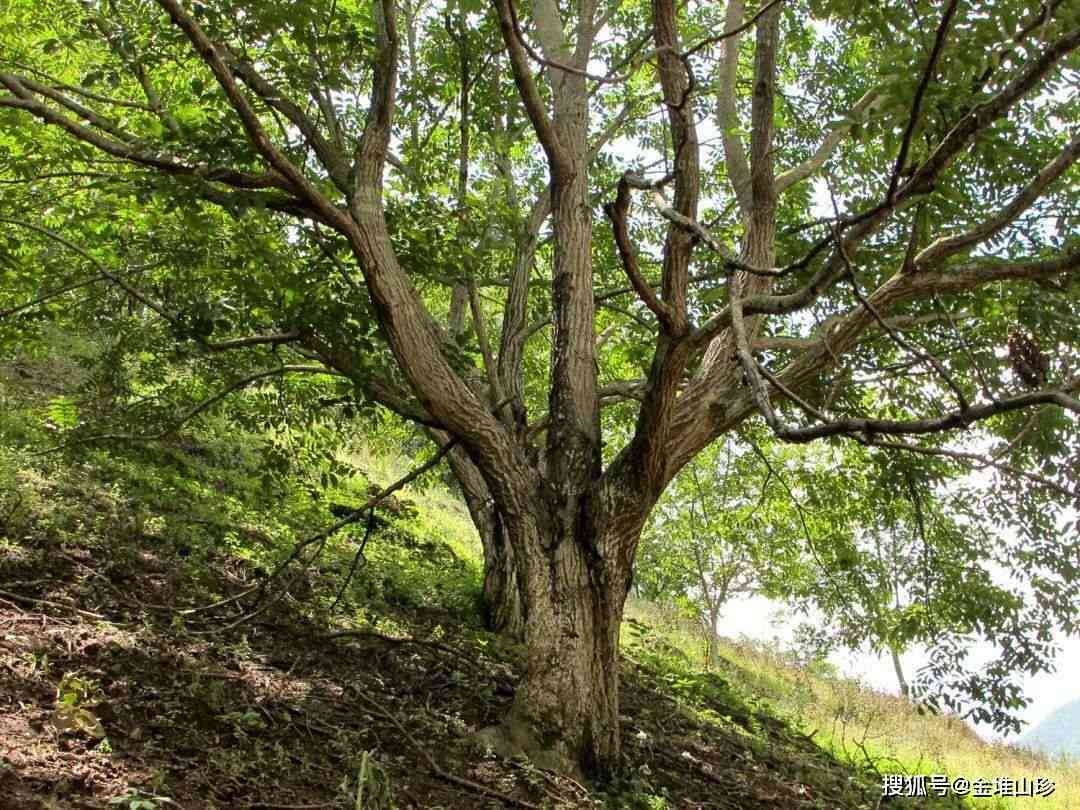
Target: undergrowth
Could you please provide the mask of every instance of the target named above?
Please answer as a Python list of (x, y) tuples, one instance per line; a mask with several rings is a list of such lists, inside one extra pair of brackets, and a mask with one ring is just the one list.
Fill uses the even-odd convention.
[[(878, 809), (881, 777), (886, 772), (1054, 776), (1059, 794), (1037, 806), (1066, 809), (1078, 794), (1076, 770), (980, 741), (957, 720), (918, 716), (907, 703), (837, 678), (824, 667), (799, 667), (781, 651), (747, 643), (723, 642), (719, 659), (703, 667), (701, 641), (687, 625), (655, 605), (631, 602), (623, 631), (622, 719), (626, 766), (609, 785), (584, 786), (476, 748), (471, 735), (505, 714), (521, 671), (520, 649), (482, 631), (481, 553), (467, 513), (455, 493), (433, 474), (336, 532), (318, 536), (416, 463), (378, 437), (330, 444), (300, 465), (282, 450), (311, 451), (283, 436), (242, 429), (223, 416), (210, 416), (182, 434), (154, 443), (77, 444), (53, 453), (79, 406), (66, 397), (64, 383), (76, 370), (37, 359), (26, 378), (0, 367), (0, 678), (8, 703), (0, 714), (0, 796), (16, 796), (14, 807), (345, 807), (485, 807), (513, 803), (545, 807)], [(951, 799), (916, 806), (957, 806)]]
[[(854, 679), (841, 677), (826, 661), (801, 661), (796, 654), (773, 643), (722, 638), (717, 645), (717, 658), (709, 665), (715, 675), (754, 704), (783, 718), (842, 761), (867, 770), (879, 778), (889, 774), (916, 775), (944, 774), (952, 778), (982, 779), (1047, 777), (1055, 782), (1055, 792), (1047, 798), (967, 798), (972, 805), (989, 809), (1037, 807), (1058, 810), (1080, 809), (1080, 764), (999, 742), (985, 742), (960, 718), (921, 711), (907, 699), (875, 690)], [(631, 599), (626, 609), (631, 647), (637, 627), (644, 626), (661, 639), (660, 655), (682, 675), (668, 677), (675, 692), (696, 672), (705, 677), (703, 657), (706, 649), (697, 624), (682, 617), (677, 609)], [(624, 645), (629, 637), (624, 629)]]

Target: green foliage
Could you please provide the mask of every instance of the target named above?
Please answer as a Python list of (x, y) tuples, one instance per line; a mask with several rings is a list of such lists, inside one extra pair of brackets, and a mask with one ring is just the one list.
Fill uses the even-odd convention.
[(146, 793), (135, 788), (129, 788), (126, 794), (110, 799), (109, 804), (116, 806), (121, 810), (156, 810), (176, 804), (170, 798)]
[(52, 720), (54, 727), (61, 733), (67, 732), (85, 735), (104, 740), (106, 732), (92, 709), (101, 703), (101, 686), (92, 680), (73, 672), (67, 672), (62, 677), (56, 691), (56, 700)]
[[(984, 483), (960, 478), (960, 470), (946, 459), (929, 461), (866, 449), (854, 443), (786, 447), (759, 431), (747, 431), (711, 448), (676, 480), (643, 539), (637, 592), (659, 601), (689, 604), (697, 617), (716, 599), (720, 573), (738, 559), (737, 571), (766, 595), (788, 603), (808, 617), (801, 646), (814, 661), (837, 646), (891, 653), (918, 647), (930, 653), (930, 663), (909, 684), (931, 710), (948, 709), (1004, 730), (1018, 731), (1017, 711), (1027, 704), (1022, 687), (1023, 677), (1052, 669), (1055, 650), (1048, 627), (1070, 628), (1069, 606), (1080, 598), (1080, 579), (1059, 546), (1063, 516), (1058, 505), (1031, 494), (1044, 508), (997, 497)], [(968, 650), (977, 642), (996, 646), (1000, 656), (976, 668), (968, 663)], [(1019, 580), (1002, 573), (1025, 571)]]
[(633, 660), (650, 671), (651, 676), (663, 685), (664, 692), (678, 702), (698, 711), (712, 711), (709, 707), (724, 706), (726, 713), (718, 718), (727, 723), (734, 722), (747, 728), (753, 728), (755, 711), (767, 711), (761, 693), (751, 694), (740, 689), (722, 673), (705, 671), (695, 665), (678, 645), (673, 643), (666, 628), (652, 626), (631, 616), (624, 622), (624, 631), (628, 637), (624, 642), (624, 649)]
[[(197, 582), (214, 582), (223, 559), (243, 560), (257, 576), (270, 574), (289, 558), (297, 543), (338, 519), (333, 511), (365, 502), (373, 491), (402, 475), (398, 464), (384, 464), (361, 445), (343, 449), (337, 434), (322, 424), (288, 425), (277, 433), (243, 429), (247, 416), (242, 408), (206, 419), (197, 429), (166, 443), (139, 443), (107, 449), (93, 444), (72, 446), (64, 455), (25, 457), (7, 444), (20, 438), (13, 430), (0, 448), (0, 538), (46, 557), (53, 544), (130, 551), (126, 538), (136, 538), (149, 552), (169, 556)], [(437, 609), (465, 624), (477, 625), (482, 576), (475, 533), (462, 507), (433, 480), (410, 494), (419, 500), (394, 498), (376, 508), (371, 532), (353, 576), (348, 575), (365, 533), (366, 520), (348, 527), (330, 537), (318, 558), (304, 566), (296, 562), (274, 588), (298, 587), (294, 569), (306, 569), (322, 583), (310, 608), (319, 614), (332, 606), (361, 617), (392, 609)], [(0, 383), (13, 407), (3, 412), (4, 424), (17, 425), (31, 419), (36, 400), (27, 394), (11, 397), (12, 389)], [(187, 599), (213, 601), (218, 595), (193, 591)], [(45, 434), (34, 432), (35, 446), (40, 447)]]
[[(118, 514), (152, 547), (182, 549), (196, 568), (229, 553), (266, 575), (313, 529), (333, 521), (332, 503), (357, 506), (374, 480), (348, 458), (363, 431), (417, 450), (428, 440), (376, 408), (372, 380), (418, 403), (387, 343), (387, 313), (377, 316), (352, 249), (289, 195), (295, 187), (268, 167), (206, 62), (152, 3), (18, 0), (0, 12), (0, 69), (26, 74), (79, 99), (74, 118), (114, 144), (107, 159), (84, 139), (31, 117), (15, 97), (0, 108), (0, 355), (5, 379), (42, 356), (54, 364), (26, 403), (0, 393), (0, 529), (8, 541), (31, 529), (64, 542), (87, 532), (99, 544)], [(1073, 552), (1078, 520), (1069, 495), (1080, 475), (1075, 415), (1046, 409), (988, 419), (970, 440), (1021, 476), (985, 475), (980, 487), (962, 479), (969, 466), (929, 457), (956, 448), (939, 437), (924, 437), (904, 456), (831, 441), (805, 451), (775, 445), (754, 425), (711, 450), (676, 479), (642, 540), (637, 588), (711, 618), (753, 570), (755, 587), (824, 615), (841, 643), (901, 650), (913, 644), (936, 647), (922, 697), (1008, 728), (1022, 702), (1017, 673), (1045, 671), (1053, 660), (1048, 627), (1076, 634), (1080, 580)], [(802, 182), (776, 202), (776, 262), (785, 265), (831, 235), (814, 203), (826, 190), (843, 215), (875, 208), (909, 130), (908, 171), (924, 163), (967, 111), (980, 109), (1031, 57), (1078, 23), (1075, 4), (1057, 3), (1016, 48), (1017, 29), (1035, 9), (1021, 0), (962, 5), (932, 82), (919, 84), (942, 5), (927, 1), (802, 0), (782, 4), (775, 137), (768, 154), (781, 172), (814, 156), (829, 124), (852, 124), (816, 187)], [(492, 338), (509, 315), (495, 305), (523, 251), (528, 207), (550, 182), (541, 148), (524, 135), (528, 127), (504, 59), (490, 50), (500, 34), (486, 3), (464, 0), (421, 13), (410, 3), (401, 8), (400, 92), (384, 201), (390, 245), (424, 306), (446, 327), (453, 286), (472, 281)], [(376, 70), (380, 24), (373, 4), (342, 0), (303, 3), (208, 0), (189, 5), (198, 24), (240, 65), (257, 66), (274, 92), (237, 80), (283, 157), (298, 165), (310, 187), (345, 208)], [(963, 233), (1018, 193), (1062, 147), (1080, 111), (1073, 55), (1023, 103), (982, 132), (911, 205), (907, 201), (849, 257), (865, 290), (892, 283), (909, 253), (941, 235)], [(1019, 385), (1007, 348), (1017, 334), (1034, 336), (1054, 384), (1073, 379), (1080, 333), (1075, 284), (994, 284), (906, 303), (911, 345), (942, 357), (967, 400), (1001, 398)], [(422, 505), (414, 514), (386, 515), (368, 542), (361, 522), (321, 546), (323, 572), (344, 580), (354, 558), (362, 564), (341, 605), (441, 606), (470, 618), (481, 580), (476, 552)], [(590, 138), (618, 123), (618, 136), (587, 169), (589, 187), (603, 196), (626, 170), (665, 174), (674, 149), (655, 106), (656, 60), (635, 58), (649, 23), (649, 4), (629, 1), (608, 8), (590, 70), (628, 72), (626, 81), (592, 85)], [(804, 401), (837, 413), (867, 413), (890, 419), (940, 412), (955, 393), (896, 341), (876, 333), (798, 391)], [(591, 245), (601, 386), (643, 379), (653, 365), (655, 324), (626, 283), (609, 229), (598, 226)], [(965, 261), (992, 269), (1014, 259), (1056, 259), (1076, 251), (1080, 217), (1074, 167), (1019, 219), (934, 270), (947, 278)], [(524, 400), (536, 427), (549, 405), (552, 353), (544, 330), (555, 303), (550, 277), (558, 246), (539, 228), (533, 281), (525, 295)], [(761, 322), (761, 363), (781, 370), (799, 356), (785, 336), (827, 336), (834, 318), (860, 309), (848, 281), (827, 286), (810, 307)], [(686, 100), (699, 120), (710, 118), (725, 7), (698, 3), (677, 15), (696, 89)], [(746, 233), (712, 137), (704, 137), (700, 219), (722, 243), (735, 245)], [(730, 266), (698, 244), (688, 287), (689, 313), (698, 325), (725, 305)], [(669, 222), (643, 206), (629, 226), (644, 277), (658, 283)], [(286, 98), (319, 112), (317, 123), (347, 162), (342, 180), (278, 108)], [(440, 337), (448, 364), (483, 392), (481, 329)], [(637, 393), (601, 413), (604, 460), (613, 459), (639, 423)], [(1004, 655), (983, 673), (968, 673), (962, 650), (976, 637), (996, 643)], [(51, 496), (93, 490), (100, 513), (44, 508)], [(66, 473), (20, 457), (15, 448), (65, 449)], [(754, 60), (737, 64), (738, 107), (749, 107)], [(776, 291), (798, 290), (819, 269), (810, 261), (779, 282)], [(783, 419), (802, 425), (810, 418), (788, 398), (778, 404)], [(849, 111), (868, 90), (879, 97), (857, 122)], [(993, 569), (1024, 571), (1024, 583), (1002, 582)], [(248, 178), (237, 186), (218, 182), (225, 170)], [(165, 161), (170, 170), (152, 173), (145, 161)]]

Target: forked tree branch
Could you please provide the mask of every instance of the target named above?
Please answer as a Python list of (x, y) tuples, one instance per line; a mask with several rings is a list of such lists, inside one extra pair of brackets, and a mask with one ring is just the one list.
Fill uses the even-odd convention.
[(984, 102), (975, 106), (958, 121), (911, 176), (897, 191), (896, 199), (924, 193), (931, 189), (935, 181), (962, 152), (978, 134), (1003, 115), (1032, 90), (1069, 54), (1080, 46), (1080, 26), (1051, 41), (1035, 56), (1029, 60), (999, 92)]
[(861, 291), (854, 269), (842, 245), (838, 243), (838, 250), (847, 268), (852, 289), (859, 302), (866, 311), (870, 313), (876, 323), (901, 349), (913, 355), (919, 360), (929, 365), (955, 394), (960, 411), (966, 411), (969, 407), (967, 396), (938, 358), (932, 354), (924, 351), (903, 337), (898, 331), (893, 329)]
[[(222, 58), (233, 73), (259, 96), (266, 104), (279, 112), (296, 127), (313, 150), (337, 188), (345, 194), (350, 193), (348, 161), (338, 144), (325, 138), (314, 121), (296, 104), (289, 99), (259, 73), (252, 64), (226, 52)], [(338, 132), (332, 123), (335, 119), (329, 116), (327, 120), (333, 131)]]
[(1005, 228), (1042, 197), (1048, 187), (1064, 174), (1080, 157), (1080, 130), (1078, 130), (1058, 155), (1052, 160), (1005, 206), (993, 215), (966, 232), (939, 238), (916, 255), (911, 264), (914, 272), (934, 264), (947, 257), (988, 240)]

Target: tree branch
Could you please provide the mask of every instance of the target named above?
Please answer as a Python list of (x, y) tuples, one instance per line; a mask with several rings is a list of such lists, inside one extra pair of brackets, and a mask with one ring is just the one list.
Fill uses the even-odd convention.
[(350, 193), (349, 174), (349, 166), (344, 154), (330, 141), (325, 138), (311, 118), (297, 105), (288, 99), (258, 72), (252, 64), (226, 52), (222, 58), (235, 75), (239, 78), (270, 106), (284, 115), (301, 133), (327, 171), (332, 181), (339, 190), (346, 194)]
[(233, 382), (213, 396), (201, 402), (186, 412), (158, 433), (147, 435), (117, 434), (101, 434), (80, 438), (51, 447), (39, 452), (39, 455), (50, 454), (70, 447), (105, 441), (128, 442), (148, 442), (161, 441), (174, 433), (197, 416), (211, 408), (233, 393), (268, 378), (289, 373), (310, 373), (336, 376), (336, 373), (323, 366), (291, 365), (283, 365), (273, 369), (257, 372)]
[(989, 239), (1005, 228), (1042, 196), (1043, 192), (1080, 158), (1080, 130), (1078, 130), (1063, 150), (1040, 171), (1011, 201), (992, 216), (973, 228), (963, 233), (939, 238), (916, 255), (912, 262), (912, 271), (918, 271), (943, 259)]
[(503, 39), (507, 46), (514, 78), (527, 113), (548, 159), (553, 176), (568, 176), (571, 170), (569, 158), (560, 142), (534, 79), (529, 69), (525, 40), (521, 34), (512, 0), (494, 0), (500, 23)]
[(845, 116), (845, 121), (833, 127), (826, 136), (813, 155), (801, 164), (783, 172), (776, 179), (776, 195), (782, 194), (790, 188), (809, 177), (821, 168), (852, 129), (872, 109), (881, 96), (876, 90), (870, 90), (862, 96)]
[(915, 93), (908, 122), (905, 129), (894, 168), (891, 175), (886, 199), (890, 204), (894, 200), (901, 175), (905, 167), (912, 139), (920, 118), (923, 99), (929, 85), (934, 77), (939, 59), (960, 0), (950, 0), (938, 27), (931, 53)]
[(867, 446), (912, 453), (972, 462), (975, 469), (993, 468), (1017, 477), (1021, 477), (1049, 488), (1066, 497), (1080, 502), (1080, 490), (1072, 490), (1044, 476), (1001, 462), (996, 459), (974, 453), (934, 447), (927, 447), (901, 442), (891, 442), (874, 438), (865, 442)]
[[(750, 169), (745, 150), (738, 129), (736, 85), (741, 37), (741, 32), (725, 40), (723, 57), (720, 63), (716, 107), (717, 126), (721, 130), (727, 174), (743, 217), (749, 214), (752, 204), (750, 193)], [(735, 29), (744, 15), (744, 0), (729, 0), (725, 22), (726, 29)]]
[(616, 244), (622, 265), (636, 293), (657, 318), (663, 330), (671, 335), (676, 327), (670, 307), (658, 298), (651, 285), (646, 282), (642, 276), (628, 231), (627, 218), (631, 195), (629, 182), (624, 174), (618, 185), (616, 200), (612, 203), (604, 204), (604, 210), (612, 224)]
[(284, 179), (275, 173), (253, 174), (227, 167), (185, 164), (171, 155), (145, 149), (134, 143), (129, 144), (111, 139), (61, 114), (37, 100), (17, 76), (0, 72), (0, 83), (11, 92), (14, 96), (0, 96), (0, 107), (24, 110), (48, 124), (61, 128), (77, 139), (121, 160), (149, 167), (172, 175), (189, 176), (219, 183), (245, 190), (275, 188), (293, 191)]
[(271, 142), (251, 105), (242, 93), (225, 61), (222, 51), (213, 43), (194, 19), (180, 4), (179, 0), (156, 0), (187, 37), (196, 52), (211, 70), (236, 113), (251, 143), (275, 171), (285, 179), (292, 190), (308, 203), (329, 222), (341, 222), (344, 214), (322, 194), (314, 186), (292, 162)]

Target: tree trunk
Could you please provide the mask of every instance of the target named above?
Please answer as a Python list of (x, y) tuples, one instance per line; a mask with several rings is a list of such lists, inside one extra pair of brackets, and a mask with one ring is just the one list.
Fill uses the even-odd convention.
[(898, 652), (895, 648), (890, 647), (890, 653), (896, 675), (898, 679), (899, 687), (901, 695), (905, 697), (910, 697), (910, 687), (906, 679)]
[(507, 543), (498, 514), (492, 509), (482, 521), (484, 525), (479, 526), (485, 555), (483, 594), (483, 606), (485, 625), (488, 629), (517, 641), (523, 640), (525, 635), (525, 615), (513, 549)]
[(580, 521), (577, 537), (558, 536), (545, 511), (529, 517), (530, 526), (509, 528), (515, 532), (524, 530), (524, 537), (514, 537), (513, 548), (525, 550), (516, 563), (525, 609), (526, 670), (511, 710), (499, 728), (483, 731), (480, 738), (505, 756), (526, 755), (538, 766), (577, 776), (609, 777), (620, 758), (618, 699), (619, 633), (630, 577), (628, 559), (622, 555), (606, 555), (600, 551), (620, 545), (613, 528), (584, 530), (589, 520)]
[[(505, 532), (488, 487), (478, 469), (459, 447), (450, 452), (449, 461), (480, 539), (484, 557), (483, 609), (485, 625), (488, 629), (516, 640), (524, 639), (524, 613), (513, 549), (509, 546)], [(429, 432), (440, 445), (449, 440), (445, 433), (433, 430)]]
[(719, 616), (719, 605), (709, 604), (707, 610), (707, 626), (705, 629), (705, 658), (704, 667), (705, 671), (709, 671), (712, 663), (716, 656), (717, 628)]

